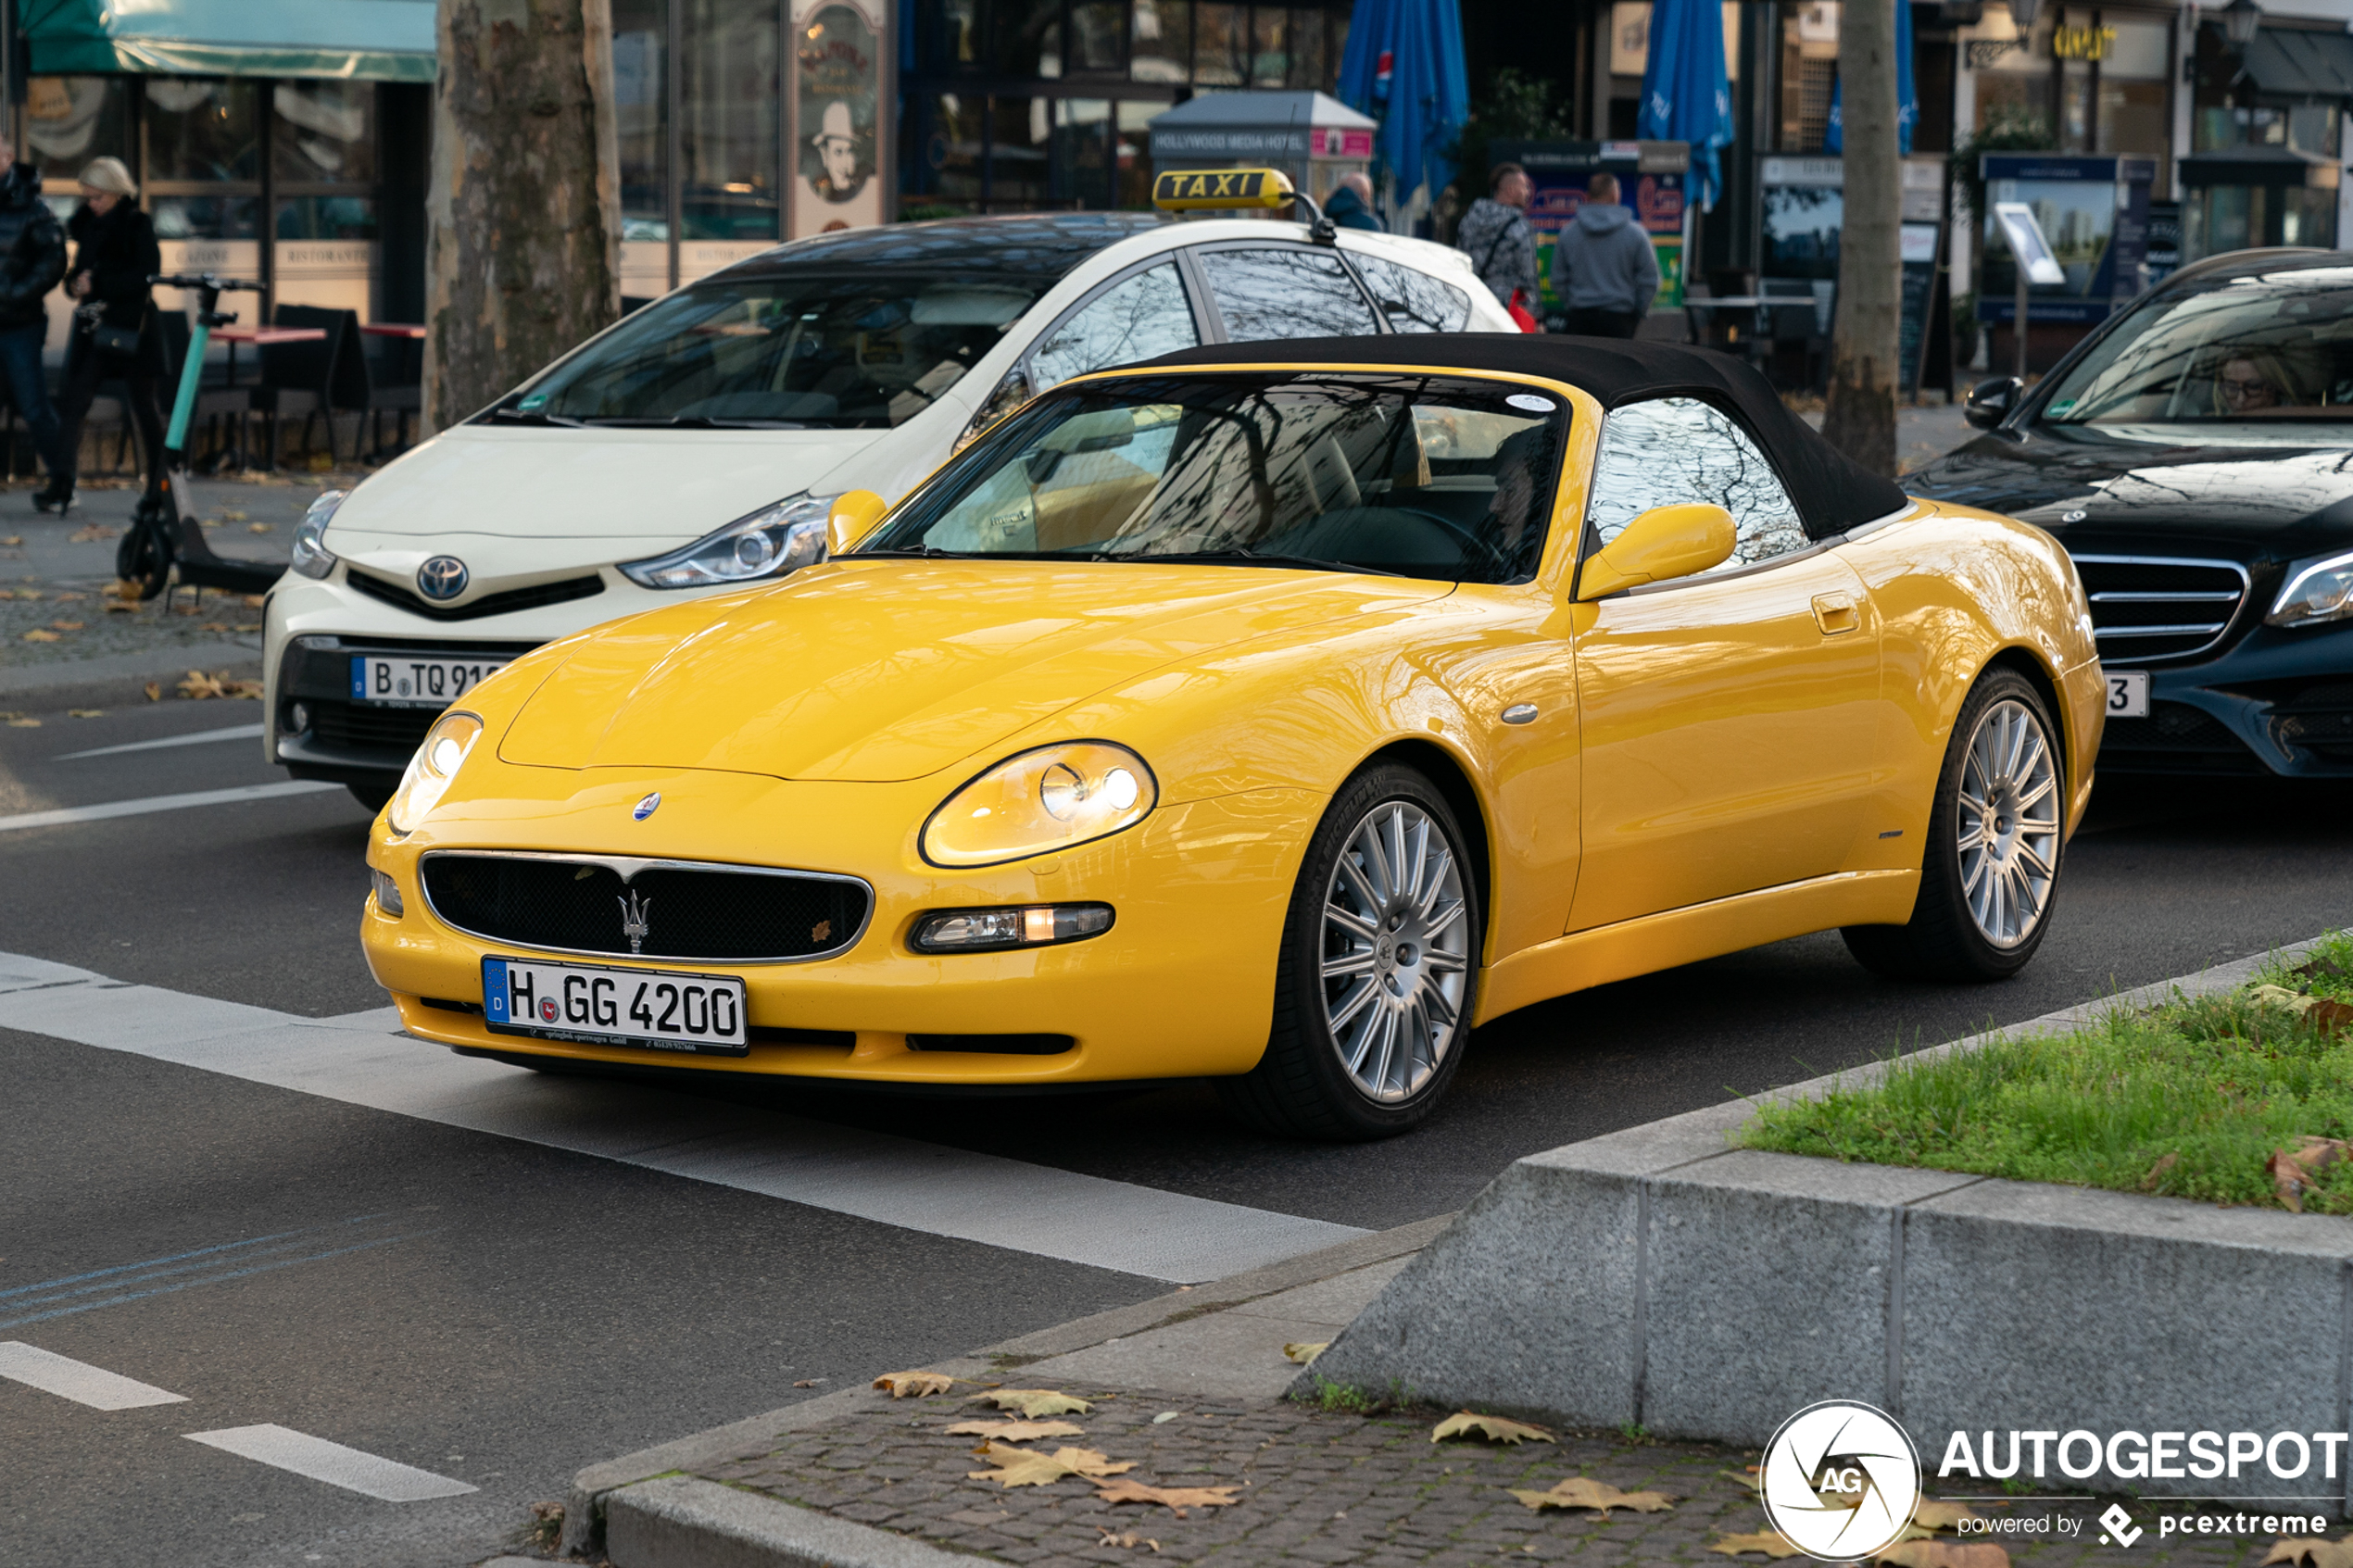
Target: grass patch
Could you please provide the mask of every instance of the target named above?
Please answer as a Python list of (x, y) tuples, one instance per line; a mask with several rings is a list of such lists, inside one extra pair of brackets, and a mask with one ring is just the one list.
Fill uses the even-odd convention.
[[(2353, 1033), (2256, 991), (2269, 985), (2334, 1002), (2353, 1003), (2353, 935), (2336, 933), (2294, 971), (2271, 964), (2247, 990), (2168, 1004), (2138, 1014), (2118, 1011), (2085, 1030), (1995, 1044), (1928, 1060), (1898, 1058), (1876, 1085), (1808, 1101), (1768, 1104), (1741, 1135), (1744, 1147), (1832, 1159), (2175, 1196), (2222, 1204), (2271, 1204), (2278, 1201), (2266, 1160), (2304, 1135), (2353, 1140)], [(2353, 1214), (2353, 1164), (2340, 1162), (2321, 1172), (2302, 1198), (2308, 1211)]]

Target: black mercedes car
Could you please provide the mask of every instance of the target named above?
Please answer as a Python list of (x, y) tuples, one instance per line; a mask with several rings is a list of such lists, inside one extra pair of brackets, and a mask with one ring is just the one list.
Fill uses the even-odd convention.
[(2271, 249), (2221, 255), (2182, 270), (2084, 340), (2031, 391), (2009, 377), (1982, 383), (1969, 395), (1968, 420), (1987, 433), (1903, 482), (1913, 494), (2003, 511), (2048, 530), (2069, 549), (2083, 578), (2109, 690), (2109, 718), (2099, 761), (2104, 771), (2353, 776), (2353, 253)]

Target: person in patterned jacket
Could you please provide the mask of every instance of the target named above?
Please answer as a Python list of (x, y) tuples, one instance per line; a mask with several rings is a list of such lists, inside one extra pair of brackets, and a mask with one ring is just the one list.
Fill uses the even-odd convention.
[(1517, 293), (1521, 306), (1533, 312), (1539, 304), (1539, 276), (1535, 235), (1524, 211), (1532, 194), (1532, 182), (1522, 167), (1514, 162), (1497, 165), (1491, 174), (1491, 195), (1478, 199), (1458, 227), (1455, 247), (1470, 258), (1477, 272), (1507, 308)]

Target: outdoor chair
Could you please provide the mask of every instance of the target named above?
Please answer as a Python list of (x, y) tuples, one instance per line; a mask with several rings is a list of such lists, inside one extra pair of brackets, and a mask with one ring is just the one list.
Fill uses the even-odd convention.
[(333, 393), (343, 320), (349, 312), (313, 307), (281, 305), (274, 311), (275, 326), (321, 329), (326, 334), (324, 340), (258, 345), (262, 381), (249, 392), (249, 410), (264, 417), (269, 467), (279, 464), (281, 421), (298, 415), (303, 419), (303, 450), (306, 457), (310, 453), (312, 423), (323, 414), (327, 419), (331, 457), (333, 450)]

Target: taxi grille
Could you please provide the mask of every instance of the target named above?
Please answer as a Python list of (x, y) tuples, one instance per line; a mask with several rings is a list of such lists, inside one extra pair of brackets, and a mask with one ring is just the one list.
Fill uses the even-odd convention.
[(357, 570), (350, 570), (346, 580), (353, 590), (422, 618), (444, 621), (475, 619), (557, 604), (598, 595), (605, 591), (603, 581), (597, 575), (545, 583), (487, 595), (462, 605), (440, 605), (427, 600), (409, 588)]
[(2073, 557), (2089, 597), (2099, 654), (2108, 666), (2132, 667), (2152, 660), (2180, 659), (2206, 651), (2221, 641), (2247, 595), (2249, 580), (2244, 568), (2229, 560), (2081, 555)]
[(700, 962), (781, 962), (823, 958), (847, 949), (861, 934), (871, 910), (872, 890), (857, 878), (704, 863), (432, 851), (423, 858), (421, 879), (429, 907), (442, 922), (475, 936), (528, 948), (603, 956), (633, 956), (625, 905), (642, 909), (645, 935), (634, 957)]

